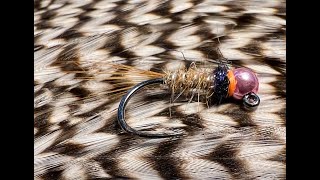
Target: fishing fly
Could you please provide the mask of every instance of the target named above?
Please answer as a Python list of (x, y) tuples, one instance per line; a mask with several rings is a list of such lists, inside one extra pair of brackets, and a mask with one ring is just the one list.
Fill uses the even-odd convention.
[(259, 87), (259, 82), (256, 74), (250, 69), (242, 67), (236, 68), (232, 68), (226, 63), (220, 62), (216, 68), (197, 68), (196, 63), (191, 63), (190, 67), (173, 71), (166, 71), (162, 74), (154, 75), (155, 78), (143, 81), (137, 84), (126, 93), (122, 98), (119, 105), (117, 114), (118, 122), (122, 129), (129, 133), (146, 137), (167, 137), (181, 135), (181, 133), (156, 133), (148, 131), (139, 131), (134, 129), (127, 124), (125, 118), (125, 110), (126, 106), (135, 93), (147, 85), (156, 84), (162, 84), (166, 86), (172, 94), (178, 93), (180, 97), (183, 93), (187, 94), (191, 93), (191, 100), (195, 93), (204, 96), (207, 100), (210, 98), (217, 98), (219, 102), (225, 98), (233, 98), (237, 100), (241, 100), (245, 109), (250, 110), (256, 109), (260, 102), (260, 98), (257, 94)]
[[(77, 74), (77, 79), (82, 80), (94, 80), (89, 82), (93, 83), (97, 81), (109, 82), (112, 84), (112, 88), (107, 87), (97, 91), (95, 98), (104, 96), (105, 91), (108, 95), (112, 94), (111, 98), (122, 96), (117, 112), (117, 117), (120, 127), (128, 133), (141, 136), (150, 137), (165, 137), (183, 135), (179, 132), (167, 133), (160, 133), (148, 131), (138, 131), (131, 127), (126, 123), (125, 112), (126, 107), (131, 98), (140, 90), (145, 87), (152, 84), (161, 84), (167, 88), (171, 94), (170, 103), (174, 103), (177, 98), (183, 94), (187, 96), (191, 95), (189, 102), (191, 102), (195, 95), (198, 94), (198, 103), (200, 96), (205, 98), (207, 103), (213, 99), (219, 103), (226, 98), (231, 98), (242, 101), (244, 108), (252, 110), (259, 106), (260, 100), (257, 94), (259, 86), (259, 82), (257, 76), (252, 70), (242, 67), (236, 68), (232, 68), (229, 63), (221, 60), (212, 67), (207, 66), (203, 67), (198, 67), (195, 62), (191, 63), (188, 68), (181, 68), (174, 70), (163, 69), (163, 72), (156, 72), (152, 70), (143, 70), (130, 65), (123, 65), (124, 58), (117, 58), (108, 59), (108, 53), (113, 53), (111, 57), (116, 57), (134, 47), (145, 40), (137, 29), (133, 28), (116, 33), (96, 35), (89, 38), (85, 38), (74, 42), (71, 47), (70, 43), (59, 55), (59, 61), (55, 62), (55, 65), (61, 67), (65, 70)], [(126, 47), (124, 50), (118, 49), (115, 39), (122, 39), (122, 45)], [(99, 47), (103, 49), (92, 54), (91, 51)], [(110, 52), (102, 50), (106, 47), (110, 48)], [(132, 82), (127, 81), (126, 77), (131, 77)], [(81, 57), (81, 61), (74, 57)], [(93, 97), (91, 93), (87, 98)], [(132, 37), (127, 42), (127, 37)], [(222, 55), (219, 49), (218, 54)], [(186, 60), (184, 54), (182, 53), (184, 59)], [(174, 94), (178, 94), (175, 99)], [(105, 42), (102, 48), (102, 42)], [(130, 53), (126, 54), (130, 57)], [(99, 88), (100, 86), (94, 87)]]

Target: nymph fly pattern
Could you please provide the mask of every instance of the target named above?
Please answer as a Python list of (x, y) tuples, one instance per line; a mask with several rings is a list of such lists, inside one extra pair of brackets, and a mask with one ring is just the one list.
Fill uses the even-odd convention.
[[(103, 179), (265, 179), (286, 180), (286, 5), (285, 1), (253, 0), (112, 0), (86, 1), (76, 0), (34, 1), (34, 179), (75, 179), (80, 180)], [(259, 91), (255, 93), (260, 97), (261, 102), (257, 107), (253, 102), (259, 102), (253, 94), (249, 93), (242, 97), (243, 93), (237, 90), (239, 83), (239, 67), (246, 67), (257, 73), (259, 80)], [(241, 104), (252, 105), (258, 108), (253, 113), (243, 109)], [(151, 138), (160, 136), (177, 135), (180, 131), (184, 135), (167, 138)], [(14, 109), (20, 114), (19, 101), (13, 101)], [(222, 59), (219, 49), (232, 64)], [(255, 83), (241, 84), (245, 87), (253, 86), (257, 87)], [(19, 171), (21, 166), (12, 166), (13, 171)], [(241, 73), (243, 80), (251, 76)], [(19, 84), (20, 78), (10, 80)], [(13, 127), (8, 137), (16, 131)], [(13, 66), (12, 73), (18, 73)], [(122, 97), (132, 98), (121, 101)], [(3, 87), (11, 91), (10, 86)], [(138, 136), (147, 134), (147, 138)]]
[(141, 136), (152, 137), (165, 137), (179, 135), (179, 133), (166, 134), (168, 133), (161, 134), (148, 132), (137, 131), (130, 127), (128, 125), (125, 121), (125, 107), (132, 95), (140, 89), (151, 84), (165, 84), (172, 93), (171, 100), (175, 101), (173, 98), (175, 93), (178, 93), (178, 97), (182, 94), (192, 94), (190, 100), (192, 100), (196, 92), (198, 95), (205, 95), (205, 99), (211, 98), (213, 96), (218, 98), (220, 102), (223, 98), (232, 97), (239, 100), (242, 99), (245, 108), (250, 109), (254, 109), (259, 105), (260, 101), (259, 97), (254, 93), (257, 93), (259, 84), (256, 74), (249, 69), (243, 68), (230, 69), (227, 65), (222, 63), (215, 69), (202, 69), (196, 67), (195, 63), (192, 63), (188, 69), (181, 69), (174, 71), (165, 71), (163, 75), (157, 78), (141, 82), (128, 91), (126, 95), (124, 95), (120, 102), (118, 110), (118, 121), (121, 127), (127, 132)]

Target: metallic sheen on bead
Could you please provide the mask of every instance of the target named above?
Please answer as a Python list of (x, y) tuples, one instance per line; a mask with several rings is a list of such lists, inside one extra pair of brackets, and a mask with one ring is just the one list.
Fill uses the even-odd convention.
[(251, 92), (256, 93), (257, 93), (259, 86), (259, 82), (257, 77), (255, 73), (249, 69), (247, 68), (237, 68), (233, 70), (233, 71), (236, 81), (237, 81), (235, 90), (233, 96), (236, 99), (241, 99), (247, 94)]

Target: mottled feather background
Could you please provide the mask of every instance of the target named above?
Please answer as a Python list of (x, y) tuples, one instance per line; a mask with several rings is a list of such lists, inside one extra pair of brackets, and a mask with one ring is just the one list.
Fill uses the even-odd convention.
[[(260, 0), (241, 1), (237, 0), (204, 0), (200, 1), (182, 0), (163, 1), (159, 0), (49, 0), (39, 1), (35, 0), (34, 5), (34, 171), (34, 179), (285, 179), (286, 151), (286, 28), (286, 1)], [(245, 66), (257, 72), (260, 82), (259, 96), (262, 102), (255, 112), (247, 112), (241, 109), (239, 104), (233, 101), (227, 101), (218, 106), (214, 105), (207, 106), (203, 100), (199, 104), (196, 98), (190, 104), (187, 97), (181, 97), (173, 104), (169, 104), (170, 92), (158, 86), (152, 87), (138, 93), (129, 103), (126, 114), (128, 123), (139, 130), (160, 131), (174, 130), (184, 132), (185, 136), (170, 138), (144, 138), (130, 135), (122, 131), (117, 123), (116, 112), (121, 96), (130, 86), (149, 78), (130, 69), (121, 74), (121, 78), (112, 78), (119, 71), (109, 64), (123, 64), (144, 70), (160, 72), (165, 69), (176, 69), (189, 66), (192, 61), (202, 66), (212, 66), (211, 60), (219, 59), (218, 46), (225, 58), (231, 61), (233, 66)], [(168, 114), (171, 105), (172, 116)]]

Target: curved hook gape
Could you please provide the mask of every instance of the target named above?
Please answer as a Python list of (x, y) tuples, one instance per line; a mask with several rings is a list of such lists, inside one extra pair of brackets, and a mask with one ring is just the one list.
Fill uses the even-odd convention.
[[(135, 93), (142, 88), (148, 85), (153, 84), (162, 84), (164, 83), (164, 79), (160, 78), (156, 79), (153, 79), (144, 81), (136, 85), (131, 89), (127, 92), (127, 94), (123, 96), (120, 102), (118, 109), (118, 122), (122, 129), (129, 133), (141, 136), (148, 137), (167, 137), (174, 136), (183, 135), (183, 133), (158, 133), (147, 131), (138, 131), (132, 128), (126, 123), (125, 118), (125, 108), (128, 102)], [(247, 94), (242, 97), (244, 108), (247, 110), (253, 110), (257, 108), (257, 107), (260, 103), (260, 98), (253, 92), (251, 92)]]
[(120, 102), (118, 109), (118, 122), (122, 129), (129, 133), (135, 134), (140, 136), (149, 137), (168, 137), (172, 136), (183, 135), (180, 133), (160, 133), (162, 134), (152, 132), (142, 131), (138, 131), (132, 128), (126, 123), (125, 118), (125, 108), (128, 102), (135, 93), (139, 90), (145, 86), (152, 84), (163, 84), (164, 82), (165, 81), (161, 78), (157, 78), (159, 79), (153, 79), (145, 81), (142, 82), (136, 85), (131, 89), (127, 92), (127, 94), (123, 96)]

